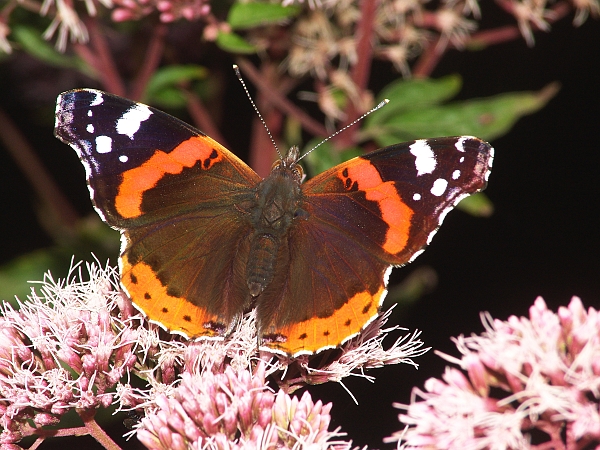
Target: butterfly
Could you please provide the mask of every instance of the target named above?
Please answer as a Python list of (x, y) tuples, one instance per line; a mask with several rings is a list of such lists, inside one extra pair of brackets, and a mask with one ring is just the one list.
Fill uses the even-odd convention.
[(333, 167), (305, 182), (296, 146), (274, 164), (271, 172), (264, 180), (234, 154), (197, 129), (157, 109), (97, 90), (77, 89), (63, 93), (57, 98), (55, 136), (74, 149), (85, 167), (91, 199), (102, 220), (121, 232), (120, 281), (123, 290), (149, 319), (168, 330), (192, 338), (219, 338), (225, 336), (243, 313), (255, 307), (261, 347), (293, 357), (334, 348), (360, 333), (379, 313), (392, 267), (402, 266), (414, 260), (429, 243), (448, 212), (464, 197), (486, 188), (493, 158), (493, 147), (478, 138), (466, 136), (416, 140), (379, 149)]

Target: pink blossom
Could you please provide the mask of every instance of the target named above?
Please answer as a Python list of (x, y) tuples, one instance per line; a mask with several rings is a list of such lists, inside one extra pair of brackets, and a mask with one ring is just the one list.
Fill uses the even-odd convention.
[(272, 448), (292, 448), (300, 444), (303, 449), (313, 445), (317, 448), (327, 448), (333, 445), (340, 445), (344, 448), (350, 448), (350, 443), (332, 440), (342, 435), (337, 431), (329, 431), (331, 404), (324, 405), (318, 400), (315, 404), (307, 391), (301, 398), (291, 397), (282, 391), (275, 394), (267, 387), (265, 376), (265, 363), (260, 363), (253, 374), (247, 368), (236, 372), (230, 365), (221, 373), (206, 372), (201, 375), (183, 374), (181, 383), (169, 397), (161, 395), (156, 398), (154, 407), (140, 423), (137, 433), (138, 439), (149, 449), (207, 448), (211, 449)]
[(130, 20), (138, 20), (156, 11), (160, 12), (160, 20), (165, 23), (169, 23), (181, 19), (193, 21), (206, 16), (210, 13), (210, 4), (205, 0), (114, 0), (114, 8), (112, 12), (112, 19), (116, 22), (120, 22)]
[(115, 274), (113, 269), (102, 270), (95, 266), (88, 266), (91, 281), (76, 281), (72, 275), (69, 282), (54, 282), (49, 275), (42, 286), (40, 295), (33, 291), (28, 301), (19, 303), (20, 309), (16, 310), (6, 303), (1, 306), (0, 329), (0, 421), (1, 432), (0, 439), (1, 444), (14, 443), (33, 431), (29, 424), (29, 419), (39, 426), (58, 423), (60, 416), (71, 409), (83, 411), (110, 406), (114, 395), (109, 391), (134, 364), (133, 353), (137, 336), (133, 331), (119, 331), (126, 329), (126, 324), (118, 320), (117, 298), (121, 295), (115, 288)]
[(405, 411), (398, 419), (408, 428), (389, 439), (399, 439), (400, 448), (526, 449), (531, 448), (554, 448), (577, 449), (600, 445), (600, 313), (593, 308), (585, 310), (580, 299), (574, 296), (567, 308), (561, 307), (556, 313), (549, 310), (542, 298), (537, 298), (529, 312), (529, 318), (512, 316), (505, 321), (493, 319), (487, 314), (481, 314), (486, 331), (483, 335), (461, 336), (454, 340), (463, 356), (459, 359), (444, 355), (440, 355), (459, 366), (465, 373), (456, 368), (447, 367), (441, 379), (431, 378), (425, 383), (424, 390), (414, 388), (411, 405), (396, 405)]

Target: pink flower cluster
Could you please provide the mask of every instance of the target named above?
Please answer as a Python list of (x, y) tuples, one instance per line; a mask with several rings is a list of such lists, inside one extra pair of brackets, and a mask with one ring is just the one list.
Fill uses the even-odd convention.
[(183, 374), (181, 383), (169, 396), (159, 395), (152, 401), (156, 408), (142, 420), (137, 431), (138, 439), (149, 449), (173, 450), (195, 448), (219, 449), (270, 448), (350, 448), (350, 443), (332, 440), (342, 435), (336, 431), (329, 431), (331, 404), (314, 403), (307, 391), (299, 400), (281, 391), (275, 394), (267, 388), (264, 363), (259, 363), (253, 375), (247, 368), (236, 372), (230, 365), (222, 372), (215, 373), (208, 371), (201, 375)]
[(182, 18), (191, 21), (207, 16), (210, 12), (210, 3), (206, 0), (113, 0), (114, 8), (112, 12), (112, 18), (115, 22), (119, 22), (131, 20), (139, 20), (157, 10), (162, 23), (170, 23)]
[[(340, 439), (339, 430), (329, 431), (331, 405), (314, 402), (308, 393), (293, 398), (290, 393), (308, 384), (340, 381), (348, 375), (369, 377), (364, 370), (391, 364), (406, 363), (416, 366), (412, 359), (428, 350), (418, 338), (418, 332), (401, 336), (386, 350), (382, 340), (397, 327), (383, 329), (390, 312), (383, 313), (360, 334), (329, 354), (321, 366), (309, 365), (308, 357), (292, 358), (256, 348), (258, 340), (254, 312), (246, 314), (223, 340), (188, 341), (177, 336), (160, 333), (158, 326), (147, 323), (119, 288), (117, 270), (110, 267), (103, 269), (93, 264), (87, 267), (88, 275), (74, 275), (77, 265), (66, 280), (55, 282), (49, 274), (26, 302), (19, 302), (18, 310), (6, 303), (0, 306), (0, 448), (13, 448), (25, 436), (37, 436), (38, 444), (51, 435), (42, 427), (58, 424), (62, 415), (74, 409), (86, 425), (80, 428), (64, 428), (54, 431), (64, 436), (88, 434), (107, 447), (111, 438), (93, 421), (96, 410), (114, 405), (120, 410), (129, 410), (145, 416), (134, 432), (150, 448), (343, 448), (350, 448), (350, 443)], [(269, 377), (280, 386), (276, 395), (266, 384)], [(134, 377), (144, 380), (145, 385), (129, 382)]]
[(481, 315), (486, 331), (481, 336), (460, 337), (455, 341), (463, 358), (442, 357), (460, 366), (466, 373), (448, 366), (441, 380), (432, 378), (425, 383), (425, 391), (415, 387), (410, 405), (395, 405), (406, 411), (398, 417), (406, 428), (391, 438), (400, 440), (399, 448), (459, 449), (569, 449), (598, 448), (600, 442), (600, 312), (593, 308), (585, 310), (580, 299), (575, 296), (567, 307), (560, 307), (557, 313), (550, 311), (542, 298), (538, 298), (530, 309), (529, 318), (512, 316), (506, 321), (494, 320), (488, 315)]
[(55, 283), (49, 278), (43, 285), (41, 298), (32, 290), (30, 301), (21, 303), (18, 311), (6, 303), (0, 306), (0, 439), (2, 445), (16, 442), (26, 435), (34, 433), (35, 427), (59, 423), (61, 415), (72, 409), (82, 412), (91, 411), (98, 407), (108, 407), (113, 401), (112, 389), (137, 360), (134, 351), (137, 335), (134, 327), (116, 327), (115, 315), (120, 312), (123, 318), (127, 315), (125, 311), (119, 311), (120, 295), (111, 283), (115, 276), (108, 271), (91, 269), (93, 280), (86, 282)]

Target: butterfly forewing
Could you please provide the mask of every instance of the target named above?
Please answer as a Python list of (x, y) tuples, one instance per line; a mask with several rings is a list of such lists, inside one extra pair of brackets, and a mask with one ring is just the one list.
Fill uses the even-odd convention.
[(236, 194), (245, 193), (260, 181), (260, 177), (245, 164), (221, 145), (193, 127), (157, 109), (97, 90), (79, 89), (61, 94), (57, 99), (55, 135), (75, 149), (86, 169), (88, 182), (92, 199), (100, 215), (108, 224), (117, 228), (129, 228), (153, 221), (159, 221), (196, 209), (236, 203)]
[(409, 142), (386, 147), (353, 159), (329, 170), (308, 181), (304, 187), (308, 205), (316, 211), (314, 215), (315, 220), (343, 224), (343, 232), (352, 236), (354, 240), (384, 261), (394, 265), (406, 264), (428, 243), (448, 212), (464, 197), (485, 188), (493, 159), (493, 148), (488, 144), (474, 137), (450, 137)]

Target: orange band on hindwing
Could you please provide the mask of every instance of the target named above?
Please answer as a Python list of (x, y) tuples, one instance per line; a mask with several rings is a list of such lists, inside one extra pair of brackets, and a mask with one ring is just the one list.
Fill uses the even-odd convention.
[(182, 334), (189, 338), (201, 336), (210, 337), (217, 337), (223, 335), (226, 329), (226, 325), (219, 321), (218, 317), (208, 313), (206, 309), (198, 306), (187, 299), (173, 296), (168, 294), (166, 289), (148, 264), (141, 262), (131, 265), (125, 255), (121, 257), (122, 266), (121, 277), (121, 283), (136, 306), (140, 309), (154, 322), (158, 323), (169, 331)]
[(405, 248), (408, 242), (413, 211), (410, 207), (403, 202), (393, 182), (391, 181), (384, 182), (376, 167), (368, 160), (357, 158), (355, 164), (347, 165), (338, 175), (348, 191), (355, 188), (365, 193), (366, 199), (377, 203), (381, 212), (381, 218), (388, 225), (385, 240), (382, 244), (383, 249), (390, 254), (397, 254)]
[(276, 330), (273, 335), (267, 334), (263, 342), (269, 348), (295, 356), (302, 354), (311, 354), (323, 349), (336, 347), (345, 341), (361, 332), (367, 324), (377, 316), (380, 304), (386, 291), (384, 285), (373, 295), (366, 291), (356, 294), (330, 316), (322, 318), (314, 318)]
[(143, 194), (154, 187), (166, 174), (180, 174), (184, 168), (190, 168), (200, 162), (202, 169), (208, 170), (217, 162), (222, 160), (223, 156), (217, 149), (221, 146), (206, 136), (194, 136), (180, 144), (168, 153), (157, 149), (151, 158), (138, 167), (128, 170), (122, 174), (122, 178), (115, 201), (115, 207), (117, 211), (123, 218), (128, 219), (139, 217), (143, 213), (141, 207)]

